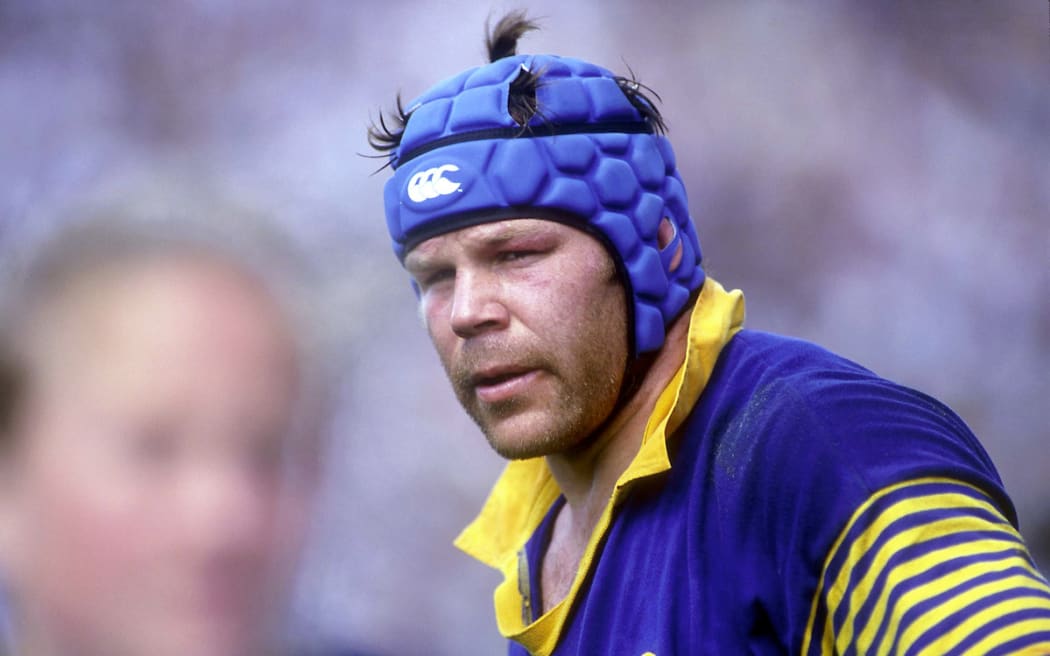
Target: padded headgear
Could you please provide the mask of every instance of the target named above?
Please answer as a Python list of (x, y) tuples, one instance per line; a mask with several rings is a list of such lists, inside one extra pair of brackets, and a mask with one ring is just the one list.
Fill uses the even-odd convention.
[[(390, 157), (395, 174), (385, 185), (385, 211), (395, 252), (402, 260), (412, 248), (429, 238), (472, 225), (511, 218), (543, 218), (562, 222), (586, 231), (601, 240), (617, 262), (629, 301), (634, 356), (658, 349), (664, 343), (666, 327), (680, 314), (692, 293), (704, 283), (700, 246), (670, 143), (633, 104), (610, 71), (577, 59), (546, 55), (516, 55), (465, 71), (436, 85), (409, 105), (409, 117), (399, 145)], [(519, 75), (539, 75), (536, 97), (538, 111), (525, 127), (518, 124), (507, 109), (511, 85)], [(657, 240), (658, 227), (665, 216), (675, 226), (675, 238), (661, 250)], [(671, 263), (680, 244), (683, 257), (673, 272)]]

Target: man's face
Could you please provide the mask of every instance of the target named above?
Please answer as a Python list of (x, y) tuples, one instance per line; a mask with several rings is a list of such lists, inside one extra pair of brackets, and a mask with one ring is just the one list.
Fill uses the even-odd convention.
[(627, 357), (626, 299), (612, 260), (598, 241), (579, 230), (554, 222), (535, 219), (515, 219), (469, 227), (427, 240), (408, 254), (404, 264), (420, 289), (422, 311), (429, 332), (459, 400), (485, 434), (493, 448), (505, 458), (527, 458), (564, 452), (580, 445), (610, 414), (617, 399)]
[(284, 521), (292, 496), (282, 484), (286, 458), (302, 445), (290, 442), (289, 424), (298, 386), (295, 347), (278, 310), (256, 284), (220, 265), (195, 261), (163, 260), (77, 283), (43, 309), (27, 345), (31, 384), (12, 450), (3, 464), (3, 563), (16, 606), (15, 633), (31, 644), (47, 644), (58, 653), (122, 656), (196, 655), (232, 656), (258, 654), (277, 593), (276, 572), (286, 564), (293, 525)]

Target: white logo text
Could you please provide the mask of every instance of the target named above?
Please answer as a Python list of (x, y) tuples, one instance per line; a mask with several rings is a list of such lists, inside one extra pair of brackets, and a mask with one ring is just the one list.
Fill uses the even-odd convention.
[(445, 173), (458, 171), (459, 167), (452, 164), (446, 164), (419, 172), (413, 175), (408, 182), (407, 193), (412, 201), (418, 203), (441, 196), (450, 194), (460, 189), (461, 183), (450, 180), (443, 177)]

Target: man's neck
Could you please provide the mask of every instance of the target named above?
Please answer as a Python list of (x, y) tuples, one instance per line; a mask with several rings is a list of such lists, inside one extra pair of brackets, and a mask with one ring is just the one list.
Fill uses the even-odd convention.
[(637, 390), (601, 430), (599, 434), (583, 450), (547, 456), (547, 464), (566, 499), (559, 521), (575, 539), (586, 543), (605, 509), (617, 481), (630, 464), (640, 447), (646, 425), (659, 397), (683, 362), (685, 356), (691, 312), (687, 309), (670, 327), (663, 346), (656, 356)]

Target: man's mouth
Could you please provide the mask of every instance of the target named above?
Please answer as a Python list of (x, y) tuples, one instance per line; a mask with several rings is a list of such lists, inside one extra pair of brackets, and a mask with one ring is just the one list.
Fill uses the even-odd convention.
[(529, 367), (513, 366), (496, 366), (480, 370), (471, 377), (471, 384), (479, 400), (486, 403), (495, 403), (507, 400), (525, 391), (528, 386), (539, 376), (540, 371)]

